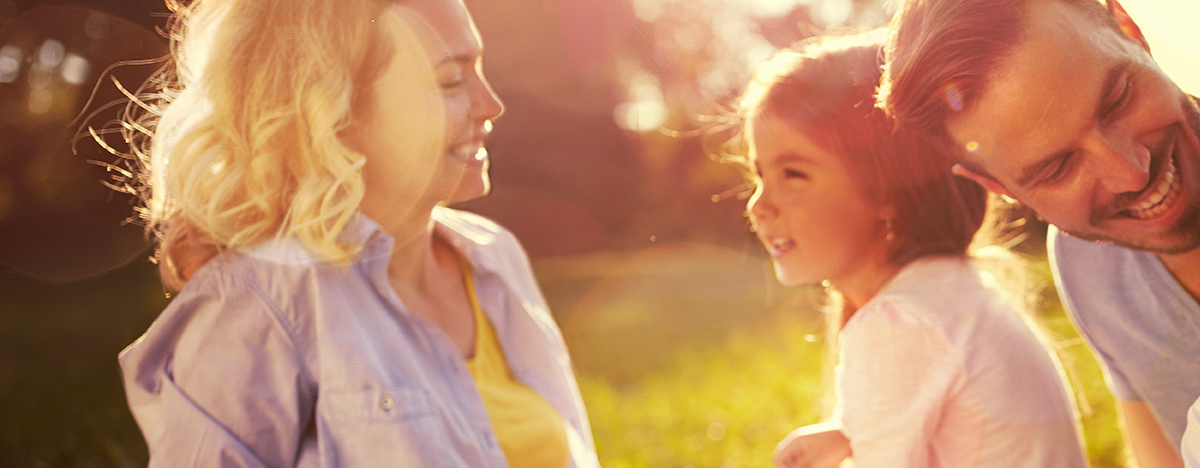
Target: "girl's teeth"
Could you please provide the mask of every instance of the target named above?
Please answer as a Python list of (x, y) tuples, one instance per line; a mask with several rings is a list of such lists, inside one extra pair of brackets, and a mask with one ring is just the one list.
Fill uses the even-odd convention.
[(770, 247), (773, 254), (778, 254), (789, 249), (794, 245), (794, 241), (790, 239), (775, 239), (770, 241)]

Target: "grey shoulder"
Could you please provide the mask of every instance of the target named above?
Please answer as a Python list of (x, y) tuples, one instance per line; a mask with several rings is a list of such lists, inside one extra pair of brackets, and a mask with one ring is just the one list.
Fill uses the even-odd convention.
[(1088, 272), (1095, 274), (1097, 268), (1110, 268), (1134, 261), (1141, 252), (1105, 242), (1089, 240), (1073, 236), (1052, 226), (1047, 235), (1047, 252), (1049, 263), (1054, 270)]

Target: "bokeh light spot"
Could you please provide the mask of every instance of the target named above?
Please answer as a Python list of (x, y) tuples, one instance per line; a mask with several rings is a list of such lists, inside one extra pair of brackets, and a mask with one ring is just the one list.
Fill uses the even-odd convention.
[(79, 55), (73, 53), (69, 53), (63, 62), (61, 72), (63, 80), (71, 84), (78, 85), (83, 84), (88, 76), (90, 68), (90, 62), (85, 58)]
[(719, 441), (723, 439), (726, 434), (726, 427), (722, 424), (718, 422), (713, 422), (707, 427), (706, 434), (711, 440), (715, 441)]
[(977, 152), (980, 148), (980, 144), (976, 141), (968, 141), (965, 145), (965, 149), (968, 153), (973, 154)]
[(54, 39), (47, 39), (42, 45), (38, 53), (38, 62), (49, 69), (57, 66), (64, 60), (65, 47), (62, 42)]
[(614, 111), (615, 122), (623, 129), (640, 132), (648, 132), (656, 130), (667, 122), (668, 112), (663, 95), (656, 80), (648, 74), (641, 74), (634, 78), (629, 88), (627, 101), (617, 105)]
[(109, 19), (107, 15), (97, 12), (93, 12), (88, 18), (85, 23), (85, 33), (90, 39), (97, 40), (101, 40), (108, 34), (109, 28)]
[(853, 11), (853, 2), (850, 0), (822, 0), (817, 8), (817, 17), (823, 23), (829, 25), (836, 25), (845, 24), (849, 19)]
[(27, 102), (29, 112), (36, 115), (43, 115), (50, 111), (54, 98), (53, 93), (48, 89), (44, 87), (37, 87), (30, 90), (28, 95)]
[(20, 72), (23, 53), (20, 48), (14, 45), (9, 44), (0, 49), (0, 83), (11, 83), (17, 80)]

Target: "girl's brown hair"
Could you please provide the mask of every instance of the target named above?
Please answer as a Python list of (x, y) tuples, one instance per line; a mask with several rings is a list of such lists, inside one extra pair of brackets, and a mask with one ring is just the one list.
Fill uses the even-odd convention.
[(758, 70), (745, 91), (738, 110), (743, 122), (761, 114), (770, 114), (794, 125), (824, 149), (845, 158), (858, 185), (869, 195), (890, 205), (896, 214), (892, 222), (889, 260), (900, 265), (931, 255), (965, 255), (987, 212), (987, 195), (983, 188), (972, 182), (952, 175), (950, 170), (955, 161), (949, 154), (928, 145), (908, 133), (897, 131), (888, 116), (874, 105), (874, 95), (881, 76), (880, 52), (885, 36), (881, 29), (855, 35), (815, 38), (779, 53)]

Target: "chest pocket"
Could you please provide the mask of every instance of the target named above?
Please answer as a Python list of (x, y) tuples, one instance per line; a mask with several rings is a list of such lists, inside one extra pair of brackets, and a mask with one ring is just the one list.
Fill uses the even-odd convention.
[(433, 467), (454, 466), (445, 430), (439, 419), (430, 394), (426, 390), (409, 387), (390, 387), (376, 389), (330, 390), (318, 397), (317, 412), (318, 437), (324, 441), (320, 449), (323, 466), (356, 467), (396, 466), (401, 467)]

